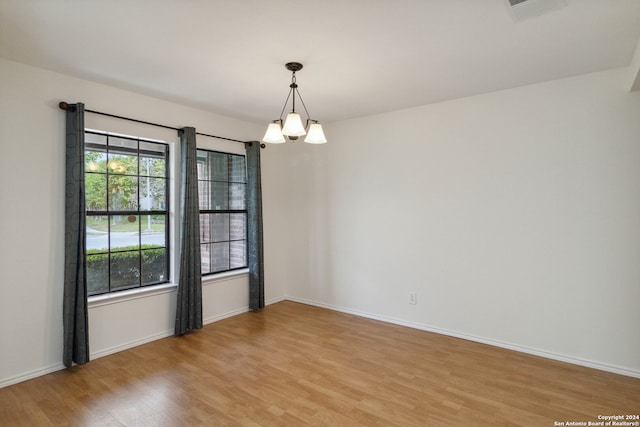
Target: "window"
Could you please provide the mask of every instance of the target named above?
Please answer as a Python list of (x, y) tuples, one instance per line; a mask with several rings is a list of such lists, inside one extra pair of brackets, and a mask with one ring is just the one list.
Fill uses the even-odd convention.
[(197, 154), (200, 212), (201, 246), (201, 270), (203, 275), (243, 268), (247, 266), (247, 254), (246, 235), (247, 213), (245, 201), (246, 183), (245, 156), (198, 149)]
[(89, 296), (168, 282), (169, 278), (168, 199), (168, 144), (136, 138), (117, 136), (91, 131), (85, 131), (85, 177), (87, 269), (87, 286)]

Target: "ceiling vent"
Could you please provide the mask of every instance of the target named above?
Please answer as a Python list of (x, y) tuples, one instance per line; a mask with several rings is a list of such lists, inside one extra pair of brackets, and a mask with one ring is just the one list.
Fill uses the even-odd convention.
[(567, 0), (507, 0), (505, 3), (514, 21), (520, 21), (552, 12), (567, 6)]

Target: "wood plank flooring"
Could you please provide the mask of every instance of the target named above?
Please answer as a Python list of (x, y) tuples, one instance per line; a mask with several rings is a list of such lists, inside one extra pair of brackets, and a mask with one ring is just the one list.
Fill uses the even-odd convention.
[(270, 306), (260, 313), (246, 313), (208, 325), (201, 330), (180, 338), (171, 337), (98, 359), (87, 364), (0, 389), (0, 426), (424, 426), (552, 426), (569, 421), (597, 421), (598, 415), (640, 414), (640, 380), (572, 365), (498, 348), (291, 302), (281, 302)]

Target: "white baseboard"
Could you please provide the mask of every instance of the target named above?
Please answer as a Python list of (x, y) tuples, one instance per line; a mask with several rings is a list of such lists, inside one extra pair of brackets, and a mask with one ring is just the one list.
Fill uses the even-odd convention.
[(119, 352), (151, 342), (174, 335), (173, 329), (171, 329), (144, 337), (125, 343), (105, 349), (95, 352), (90, 352), (90, 359), (93, 360)]
[[(90, 353), (90, 359), (93, 360), (148, 343), (154, 341), (175, 335), (173, 329), (171, 329), (144, 337), (115, 346), (98, 351)], [(6, 387), (64, 369), (66, 368), (61, 362), (57, 364), (27, 372), (11, 377), (0, 380), (0, 388)], [(250, 311), (248, 306), (237, 309), (203, 319), (203, 324), (209, 324)], [(266, 305), (270, 305), (287, 299), (283, 296), (281, 297), (273, 298), (266, 301)]]
[[(468, 340), (560, 361), (636, 378), (640, 378), (640, 372), (607, 364), (585, 360), (577, 358), (489, 339), (472, 335), (389, 317), (305, 299), (288, 296), (284, 296), (266, 300), (266, 306), (287, 300), (337, 311), (412, 328)], [(91, 353), (91, 359), (95, 359), (109, 355), (160, 339), (174, 335), (173, 329), (161, 332), (106, 349)], [(0, 380), (0, 388), (5, 387), (64, 369), (63, 363), (59, 363)], [(248, 307), (244, 307), (204, 319), (203, 323), (208, 324), (249, 311)]]
[(205, 325), (213, 323), (224, 319), (238, 315), (249, 311), (248, 307), (244, 307), (234, 310), (228, 312), (213, 316), (203, 319), (203, 324)]
[(61, 363), (59, 363), (54, 365), (31, 371), (15, 376), (0, 380), (0, 388), (7, 387), (18, 383), (32, 379), (48, 374), (64, 369), (64, 365)]
[[(169, 337), (174, 335), (174, 330), (171, 329), (126, 343), (96, 352), (91, 354), (91, 358), (92, 360), (132, 348), (141, 345), (164, 338)], [(248, 306), (240, 308), (216, 315), (203, 319), (203, 325), (211, 324), (224, 319), (248, 312), (249, 310)], [(280, 297), (269, 300), (264, 304), (269, 305), (285, 300), (285, 297)]]
[(640, 378), (640, 371), (630, 369), (554, 353), (546, 351), (504, 342), (487, 338), (431, 326), (423, 324), (361, 311), (319, 302), (297, 297), (287, 296), (286, 300), (328, 309), (393, 324), (399, 325), (430, 332), (503, 348), (563, 362), (636, 378)]
[(268, 306), (279, 302), (284, 301), (288, 299), (286, 296), (280, 296), (282, 297), (271, 298), (273, 299), (266, 300), (265, 304)]

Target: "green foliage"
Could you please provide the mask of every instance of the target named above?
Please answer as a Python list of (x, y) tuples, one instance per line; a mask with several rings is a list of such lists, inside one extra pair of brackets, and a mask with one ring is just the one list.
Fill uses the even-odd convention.
[(152, 283), (168, 281), (166, 257), (166, 248), (158, 248), (151, 245), (142, 245), (139, 252), (137, 246), (119, 248), (119, 252), (104, 253), (103, 251), (94, 249), (87, 251), (87, 282), (89, 295), (98, 294), (108, 291), (109, 261), (111, 269), (111, 290), (122, 288), (129, 288)]
[(85, 176), (85, 192), (86, 210), (106, 210), (106, 175), (91, 173), (87, 173)]
[[(149, 198), (153, 209), (159, 208), (164, 209), (166, 198), (165, 180), (166, 176), (166, 162), (165, 158), (140, 157), (133, 155), (109, 153), (108, 159), (105, 152), (86, 150), (85, 155), (85, 193), (86, 205), (88, 210), (106, 210), (107, 208), (115, 210), (125, 210), (148, 209), (149, 205), (138, 206), (138, 186), (140, 185), (141, 205), (144, 198)], [(107, 192), (109, 196), (109, 206), (107, 206)], [(143, 177), (138, 177), (139, 172)], [(144, 178), (148, 176), (153, 178)]]
[(137, 194), (138, 196), (138, 180), (136, 177), (126, 176), (120, 176), (110, 175), (109, 178), (108, 188), (109, 196), (109, 208), (116, 210), (136, 210), (138, 206)]

